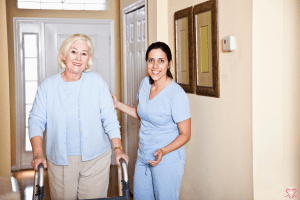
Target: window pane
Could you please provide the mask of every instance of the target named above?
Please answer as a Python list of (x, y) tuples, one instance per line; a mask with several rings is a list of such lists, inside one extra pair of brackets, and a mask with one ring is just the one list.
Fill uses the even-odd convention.
[(25, 80), (37, 80), (37, 58), (25, 58)]
[(40, 3), (38, 2), (39, 3), (31, 2), (18, 2), (18, 8), (21, 9), (40, 9)]
[(106, 10), (107, 8), (105, 4), (85, 4), (85, 10)]
[(32, 108), (32, 104), (28, 105), (26, 105), (26, 127), (28, 127), (28, 120), (29, 114)]
[(99, 4), (106, 4), (107, 0), (66, 0), (65, 3), (70, 3), (68, 4), (73, 3), (80, 4), (84, 3), (86, 4), (90, 3)]
[(63, 9), (66, 10), (84, 10), (84, 4), (72, 4), (64, 3), (63, 5)]
[(46, 3), (44, 2), (48, 3), (50, 2), (53, 3), (51, 2), (56, 3), (60, 3), (64, 0), (40, 0), (40, 2), (44, 3), (42, 2)]
[(53, 9), (62, 10), (62, 4), (60, 3), (41, 3), (41, 9)]
[(40, 2), (40, 0), (16, 0), (19, 2)]
[(29, 104), (33, 104), (35, 97), (37, 89), (37, 81), (33, 81), (35, 82), (25, 82), (25, 92), (26, 102), (24, 103)]
[(32, 149), (29, 137), (28, 128), (26, 128), (26, 133), (25, 146), (25, 150), (28, 151), (32, 151)]
[(18, 8), (31, 9), (51, 9), (62, 10), (60, 9), (69, 10), (106, 10), (108, 9), (107, 0), (64, 0), (66, 1), (58, 0), (18, 0)]
[(83, 1), (88, 4), (88, 3), (92, 3), (97, 4), (107, 5), (107, 0), (85, 0), (87, 1)]
[(32, 34), (27, 34), (25, 35), (24, 36), (24, 48), (25, 54), (24, 52), (25, 57), (37, 57), (37, 36)]

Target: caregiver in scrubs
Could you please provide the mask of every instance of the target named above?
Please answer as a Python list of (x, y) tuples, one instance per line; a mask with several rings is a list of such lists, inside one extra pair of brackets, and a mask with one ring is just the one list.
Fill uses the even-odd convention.
[(141, 125), (139, 133), (139, 143), (138, 156), (135, 167), (134, 184), (134, 200), (175, 200), (179, 199), (179, 194), (185, 163), (185, 150), (184, 145), (190, 140), (191, 134), (191, 120), (189, 104), (189, 100), (184, 90), (174, 81), (170, 70), (170, 66), (172, 59), (170, 48), (164, 42), (157, 42), (150, 45), (147, 50), (145, 59), (147, 63), (147, 70), (150, 75), (142, 80), (137, 96), (139, 103), (137, 108), (129, 106), (117, 100), (116, 96), (112, 94), (115, 107), (133, 117), (141, 120)]

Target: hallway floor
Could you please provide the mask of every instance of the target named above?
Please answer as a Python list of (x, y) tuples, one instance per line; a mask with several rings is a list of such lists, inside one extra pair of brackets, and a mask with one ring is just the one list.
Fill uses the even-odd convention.
[[(20, 171), (12, 172), (12, 176), (16, 178), (18, 183), (21, 194), (21, 199), (24, 200), (32, 200), (33, 191), (34, 177), (34, 170), (22, 170)], [(108, 192), (108, 197), (118, 196), (118, 184), (117, 186), (118, 179), (117, 166), (115, 165), (111, 165), (110, 172), (110, 176)], [(45, 191), (46, 197), (43, 198), (43, 200), (51, 200), (50, 195), (49, 186), (49, 182), (47, 172), (47, 170), (45, 170), (44, 177), (44, 181)]]

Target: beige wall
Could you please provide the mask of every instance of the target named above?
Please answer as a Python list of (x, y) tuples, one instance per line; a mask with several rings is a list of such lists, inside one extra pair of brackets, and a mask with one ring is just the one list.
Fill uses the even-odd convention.
[(13, 17), (21, 17), (44, 18), (61, 18), (84, 19), (114, 19), (115, 37), (115, 75), (116, 85), (115, 90), (117, 95), (121, 94), (120, 93), (120, 81), (121, 77), (120, 58), (120, 18), (119, 14), (120, 6), (120, 0), (110, 0), (108, 10), (104, 11), (73, 11), (51, 10), (39, 10), (17, 9), (16, 1), (7, 1), (6, 5), (7, 13), (8, 34), (9, 58), (9, 69), (10, 85), (10, 89), (11, 117), (11, 129), (12, 139), (11, 143), (12, 149), (12, 164), (16, 163), (16, 155), (15, 148), (16, 144), (15, 111), (15, 80), (14, 61), (14, 57), (13, 24)]
[[(210, 199), (219, 200), (228, 199), (232, 200), (236, 199), (253, 199), (253, 176), (252, 153), (252, 140), (251, 113), (252, 103), (251, 98), (252, 32), (252, 0), (245, 1), (235, 0), (219, 0), (219, 50), (220, 98), (215, 98), (200, 96), (193, 94), (188, 94), (190, 101), (192, 121), (192, 136), (190, 141), (186, 146), (187, 155), (185, 171), (181, 188), (180, 199)], [(169, 31), (168, 40), (174, 56), (174, 13), (179, 10), (195, 5), (205, 1), (193, 0), (177, 1), (169, 0), (168, 7), (168, 29)], [(235, 36), (237, 43), (236, 50), (230, 53), (221, 52), (222, 37), (230, 35)], [(174, 66), (172, 71), (174, 74)]]
[[(299, 80), (300, 72), (299, 68), (300, 64), (300, 42), (299, 38), (300, 32), (300, 23), (299, 19), (300, 7), (300, 2), (292, 0), (253, 0), (253, 76), (253, 143), (254, 195), (255, 199), (260, 200), (268, 199), (281, 200), (287, 195), (285, 191), (288, 187), (293, 187), (299, 190), (300, 182), (299, 176), (300, 172), (299, 164), (300, 160), (299, 147), (300, 132), (299, 128), (300, 110), (299, 106), (300, 98), (299, 93), (300, 85)], [(299, 196), (299, 192), (295, 194)]]
[[(157, 19), (160, 19), (158, 18), (157, 7), (157, 1), (160, 1), (158, 0), (148, 0), (148, 37), (149, 45), (154, 42), (158, 41), (158, 29), (160, 29), (156, 26), (158, 25)], [(164, 26), (167, 27), (169, 26)], [(166, 7), (165, 9), (167, 9)]]
[[(187, 161), (181, 189), (181, 199), (253, 199), (257, 200), (274, 199), (285, 199), (286, 194), (285, 190), (289, 187), (299, 188), (300, 180), (300, 155), (299, 151), (300, 129), (299, 125), (300, 113), (300, 84), (299, 80), (300, 52), (300, 23), (299, 19), (300, 7), (300, 2), (296, 0), (244, 0), (219, 0), (219, 43), (220, 45), (224, 36), (232, 35), (236, 37), (237, 45), (235, 51), (230, 53), (220, 52), (220, 78), (221, 98), (217, 99), (189, 94), (190, 103), (192, 112), (192, 140), (186, 145), (187, 153)], [(169, 32), (168, 39), (169, 43), (174, 55), (174, 30), (173, 21), (174, 12), (202, 2), (197, 0), (174, 1), (168, 0), (168, 24), (165, 24)], [(149, 22), (149, 37), (150, 43), (152, 35), (154, 42), (165, 30), (159, 30), (157, 19), (164, 20), (158, 17), (150, 16), (153, 20)], [(155, 0), (149, 7), (149, 14), (158, 15)]]
[[(290, 0), (284, 0), (283, 13), (283, 63), (282, 67), (283, 83), (283, 124), (283, 164), (284, 190), (288, 187), (293, 187), (299, 190), (300, 186), (300, 136), (300, 128), (299, 124), (300, 120), (300, 70), (300, 17), (300, 1)], [(299, 191), (296, 196), (300, 196)]]
[(266, 0), (262, 1), (258, 0), (253, 0), (253, 68), (252, 66), (253, 80), (252, 84), (253, 92), (253, 164), (254, 173), (253, 177), (254, 181), (254, 198), (259, 200), (262, 199), (283, 199), (284, 194), (283, 181), (283, 113), (283, 87), (282, 73), (283, 57), (283, 0)]
[(168, 0), (150, 0), (152, 1), (148, 1), (148, 25), (149, 31), (148, 29), (149, 34), (148, 37), (149, 41), (149, 45), (154, 42), (160, 41), (163, 42), (168, 43), (169, 26), (168, 23), (168, 14), (169, 16), (168, 10), (169, 6), (168, 5)]
[(10, 113), (9, 109), (10, 105), (9, 98), (9, 82), (8, 59), (8, 54), (7, 29), (6, 14), (6, 10), (5, 1), (0, 1), (0, 58), (1, 62), (0, 73), (0, 125), (0, 165), (0, 176), (10, 176), (11, 172), (11, 168), (10, 133)]

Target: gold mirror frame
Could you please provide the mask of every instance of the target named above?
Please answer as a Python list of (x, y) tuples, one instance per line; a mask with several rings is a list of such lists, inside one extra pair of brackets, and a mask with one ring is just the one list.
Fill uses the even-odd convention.
[[(188, 7), (188, 8), (175, 12), (174, 17), (174, 24), (175, 46), (175, 57), (174, 61), (175, 65), (175, 81), (188, 93), (195, 93), (195, 85), (194, 60), (193, 55), (194, 57), (193, 46), (193, 7)], [(179, 30), (178, 27), (182, 27), (182, 30)], [(182, 26), (179, 24), (184, 24)]]
[[(193, 14), (194, 34), (193, 34), (195, 57), (194, 55), (195, 71), (195, 76), (196, 94), (201, 95), (215, 97), (220, 97), (219, 80), (219, 60), (218, 37), (218, 0), (210, 0), (208, 1), (194, 6)], [(208, 20), (207, 21), (208, 16), (212, 19), (210, 24), (205, 24)], [(207, 48), (203, 44), (207, 44)], [(200, 36), (198, 35), (203, 34)], [(200, 83), (200, 85), (197, 84)]]

